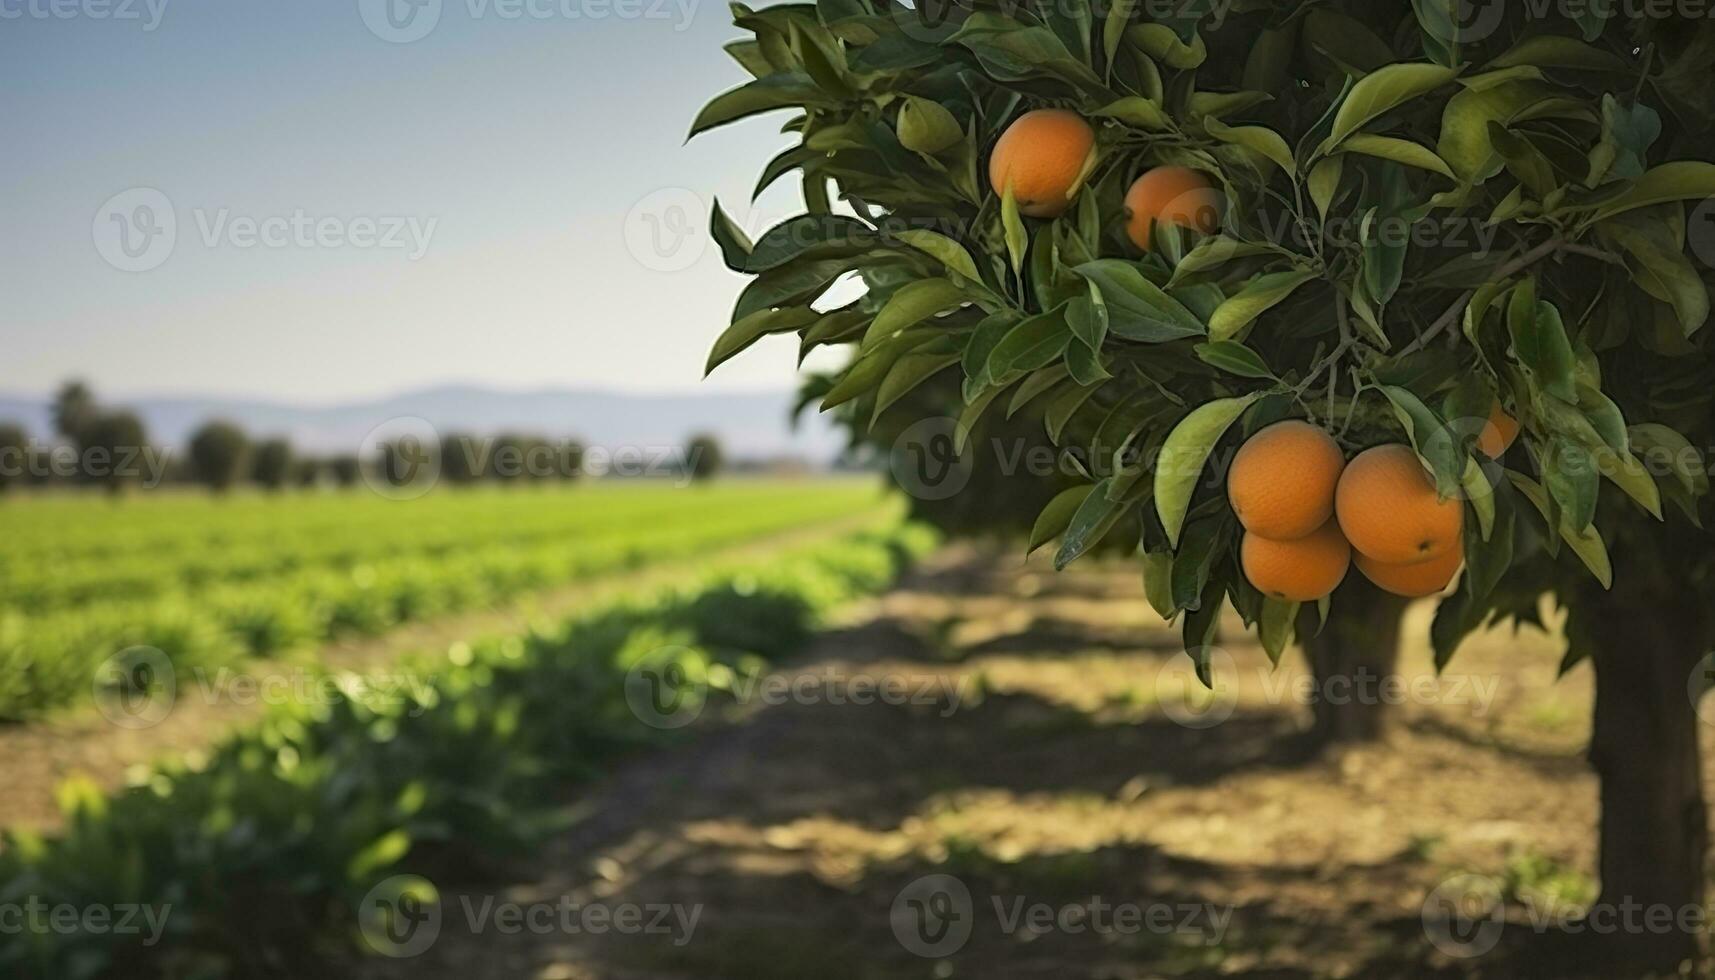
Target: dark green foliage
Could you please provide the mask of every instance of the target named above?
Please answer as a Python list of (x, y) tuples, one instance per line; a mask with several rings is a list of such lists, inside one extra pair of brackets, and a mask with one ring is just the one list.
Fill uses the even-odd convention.
[(215, 492), (229, 491), (241, 478), (248, 464), (249, 456), (249, 441), (244, 432), (234, 424), (222, 421), (214, 421), (204, 425), (193, 436), (189, 445), (189, 463), (195, 479)]
[(290, 443), (281, 437), (260, 442), (254, 449), (251, 465), (251, 478), (261, 487), (271, 490), (279, 490), (286, 486), (293, 474), (294, 454)]
[(713, 435), (704, 434), (693, 437), (686, 445), (685, 458), (690, 478), (695, 482), (705, 482), (713, 479), (721, 472), (725, 465), (724, 454), (720, 443)]
[(81, 433), (83, 472), (87, 479), (116, 494), (158, 476), (151, 467), (155, 466), (142, 421), (129, 411), (100, 411), (84, 426)]

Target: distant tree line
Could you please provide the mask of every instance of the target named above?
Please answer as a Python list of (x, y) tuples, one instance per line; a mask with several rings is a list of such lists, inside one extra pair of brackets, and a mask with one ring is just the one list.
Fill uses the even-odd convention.
[[(35, 444), (20, 425), (0, 421), (0, 493), (24, 485), (77, 484), (98, 486), (116, 494), (134, 486), (193, 483), (220, 494), (248, 485), (271, 491), (329, 485), (350, 488), (369, 474), (385, 482), (400, 484), (415, 480), (431, 463), (439, 481), (454, 486), (482, 483), (517, 484), (576, 479), (585, 473), (586, 447), (574, 440), (555, 441), (539, 435), (514, 432), (487, 437), (451, 432), (430, 447), (408, 440), (383, 443), (369, 460), (355, 455), (313, 456), (301, 453), (282, 437), (255, 439), (230, 420), (210, 420), (193, 433), (182, 455), (172, 456), (149, 444), (146, 429), (135, 412), (101, 406), (88, 385), (74, 380), (59, 388), (50, 412), (59, 445)], [(697, 483), (711, 479), (726, 465), (719, 441), (704, 433), (689, 440), (676, 464), (677, 472)]]

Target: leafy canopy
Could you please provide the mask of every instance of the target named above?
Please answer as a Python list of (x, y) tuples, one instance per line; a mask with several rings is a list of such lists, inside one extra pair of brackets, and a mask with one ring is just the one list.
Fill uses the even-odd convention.
[[(806, 211), (752, 239), (716, 204), (711, 228), (729, 267), (752, 278), (709, 359), (710, 371), (768, 334), (797, 334), (803, 353), (828, 344), (851, 348), (851, 364), (822, 391), (822, 407), (869, 421), (931, 378), (957, 371), (964, 400), (956, 430), (965, 444), (987, 416), (1039, 407), (1048, 433), (1088, 478), (1044, 510), (1032, 539), (1062, 537), (1061, 562), (1072, 560), (1114, 528), (1138, 526), (1149, 597), (1163, 615), (1182, 618), (1187, 649), (1205, 648), (1228, 599), (1278, 657), (1296, 609), (1258, 593), (1238, 570), (1239, 528), (1220, 487), (1226, 449), (1273, 420), (1301, 416), (1328, 428), (1349, 452), (1388, 441), (1412, 444), (1442, 492), (1466, 506), (1467, 569), (1437, 618), (1434, 640), (1443, 663), (1463, 635), (1496, 614), (1532, 620), (1542, 591), (1576, 592), (1569, 569), (1607, 589), (1615, 576), (1608, 540), (1616, 533), (1668, 540), (1647, 525), (1666, 518), (1700, 527), (1712, 378), (1704, 353), (1715, 248), (1715, 170), (1705, 132), (1714, 114), (1698, 80), (1715, 50), (1709, 25), (1533, 13), (1527, 5), (1487, 5), (1496, 16), (1460, 23), (1458, 0), (1330, 2), (1032, 0), (907, 8), (885, 0), (825, 0), (732, 12), (749, 36), (726, 49), (754, 79), (712, 100), (691, 133), (780, 109), (798, 142), (765, 166), (756, 193), (797, 172)], [(1098, 137), (1067, 212), (1049, 221), (1022, 217), (1009, 192), (989, 187), (984, 162), (996, 139), (1025, 110), (1073, 109), (1095, 126)], [(1142, 172), (1170, 164), (1206, 175), (1224, 198), (1220, 231), (1212, 236), (1158, 223), (1147, 251), (1126, 236), (1125, 191)], [(1523, 423), (1522, 439), (1498, 462), (1474, 450), (1483, 422), (1496, 404)], [(862, 299), (831, 310), (818, 303), (837, 281), (856, 273), (868, 287)]]

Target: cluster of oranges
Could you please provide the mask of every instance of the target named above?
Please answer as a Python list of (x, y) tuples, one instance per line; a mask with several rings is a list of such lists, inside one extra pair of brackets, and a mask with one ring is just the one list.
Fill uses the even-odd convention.
[[(1227, 478), (1229, 500), (1245, 531), (1240, 558), (1246, 578), (1267, 596), (1299, 602), (1318, 601), (1341, 584), (1353, 562), (1367, 579), (1388, 592), (1413, 598), (1436, 594), (1446, 588), (1463, 563), (1463, 507), (1459, 499), (1442, 499), (1414, 450), (1398, 442), (1367, 449), (1347, 463), (1338, 445), (1321, 427), (1291, 419), (1260, 430), (1236, 454)], [(1517, 435), (1517, 422), (1498, 410), (1478, 441), (1480, 449), (1498, 456)]]
[[(990, 159), (990, 180), (996, 195), (1004, 195), (1009, 183), (1021, 215), (1039, 218), (1056, 218), (1070, 206), (1086, 161), (1095, 145), (1095, 132), (1086, 120), (1070, 110), (1044, 109), (1025, 113), (1012, 123), (998, 140)], [(1212, 234), (1219, 228), (1220, 197), (1205, 176), (1182, 166), (1161, 166), (1145, 172), (1131, 186), (1125, 198), (1128, 238), (1144, 252), (1151, 248), (1153, 226), (1161, 222)]]
[[(1327, 596), (1345, 579), (1351, 564), (1380, 588), (1402, 596), (1421, 597), (1444, 591), (1463, 563), (1463, 506), (1457, 499), (1441, 499), (1414, 450), (1403, 444), (1382, 445), (1360, 453), (1348, 463), (1336, 441), (1319, 427), (1294, 419), (1269, 426), (1248, 440), (1235, 457), (1228, 476), (1229, 501), (1245, 530), (1240, 559), (1248, 581), (1270, 597), (1309, 603)], [(996, 195), (1011, 192), (1021, 214), (1038, 218), (1057, 218), (1069, 208), (1096, 142), (1095, 129), (1075, 111), (1043, 108), (1023, 114), (1004, 131), (991, 155), (989, 176)], [(1125, 194), (1128, 238), (1140, 249), (1150, 251), (1156, 224), (1171, 224), (1212, 235), (1219, 229), (1220, 197), (1206, 176), (1182, 166), (1159, 166), (1141, 174)], [(1479, 450), (1498, 458), (1517, 436), (1519, 425), (1497, 405), (1478, 440)]]

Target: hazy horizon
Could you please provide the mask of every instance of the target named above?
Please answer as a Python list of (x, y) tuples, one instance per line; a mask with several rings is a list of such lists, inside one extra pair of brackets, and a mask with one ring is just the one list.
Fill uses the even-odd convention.
[(75, 376), (110, 398), (231, 396), (320, 406), (442, 386), (603, 389), (621, 392), (776, 391), (793, 387), (794, 343), (776, 339), (701, 382), (703, 361), (741, 286), (706, 239), (706, 206), (715, 194), (743, 225), (759, 231), (797, 207), (795, 181), (783, 181), (753, 209), (748, 201), (759, 163), (787, 144), (774, 114), (683, 143), (699, 105), (747, 77), (719, 48), (736, 34), (724, 4), (646, 0), (419, 0), (384, 20), (380, 0), (283, 7), (254, 0), (85, 3), (19, 4), (0, 23), (0, 79), (15, 95), (0, 110), (20, 149), (0, 162), (10, 227), (0, 247), (8, 281), (0, 391), (39, 396)]

